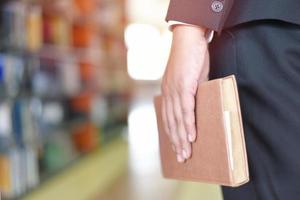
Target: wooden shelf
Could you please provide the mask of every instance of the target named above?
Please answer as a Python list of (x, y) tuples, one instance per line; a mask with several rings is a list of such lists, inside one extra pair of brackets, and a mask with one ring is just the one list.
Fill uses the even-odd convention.
[(52, 178), (37, 189), (22, 199), (25, 200), (42, 200), (65, 199), (79, 200), (86, 199), (91, 199), (101, 192), (103, 192), (113, 185), (116, 180), (127, 170), (128, 156), (128, 148), (127, 143), (120, 137), (106, 146), (95, 151), (80, 160), (80, 161), (56, 176)]

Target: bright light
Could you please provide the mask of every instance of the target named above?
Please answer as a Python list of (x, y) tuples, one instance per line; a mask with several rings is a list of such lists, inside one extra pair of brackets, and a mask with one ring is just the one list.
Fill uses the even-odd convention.
[(144, 103), (135, 106), (129, 115), (128, 122), (129, 130), (130, 158), (130, 164), (132, 169), (132, 173), (137, 174), (143, 174), (150, 173), (159, 169), (158, 148), (158, 135), (156, 123), (156, 119), (153, 104), (149, 103)]
[(128, 50), (127, 61), (128, 59), (128, 72), (131, 77), (136, 80), (157, 80), (161, 78), (165, 68), (167, 61), (168, 53), (170, 48), (171, 38), (171, 33), (169, 32), (160, 33), (158, 29), (152, 25), (142, 24), (131, 24), (126, 28), (125, 35), (125, 39)]
[[(128, 120), (129, 130), (129, 142), (132, 147), (138, 150), (142, 153), (144, 153), (148, 151), (152, 152), (153, 150), (157, 150), (158, 145), (157, 141), (158, 137), (155, 112), (154, 113), (154, 108), (152, 104), (145, 103), (145, 104), (138, 105), (130, 112)], [(147, 148), (144, 148), (146, 144)]]
[(125, 41), (128, 48), (140, 48), (146, 45), (152, 45), (156, 43), (160, 38), (160, 34), (157, 28), (153, 26), (146, 24), (132, 24), (128, 26), (125, 31)]

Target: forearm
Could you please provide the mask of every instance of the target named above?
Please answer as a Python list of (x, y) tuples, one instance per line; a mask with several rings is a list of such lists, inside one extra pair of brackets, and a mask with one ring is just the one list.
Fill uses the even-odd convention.
[[(197, 26), (177, 25), (173, 27), (173, 36), (172, 45), (171, 49), (169, 62), (173, 63), (170, 63), (170, 67), (179, 67), (177, 66), (182, 64), (179, 62), (185, 62), (185, 59), (190, 59), (196, 62), (198, 61), (201, 62), (204, 54), (206, 53), (208, 45), (205, 35), (206, 31), (206, 28)], [(199, 64), (201, 67), (201, 63), (197, 63)]]
[(195, 107), (194, 99), (198, 83), (207, 80), (209, 68), (208, 45), (205, 35), (207, 29), (199, 26), (177, 25), (173, 29), (173, 41), (167, 66), (162, 83), (162, 92), (163, 98), (162, 109), (164, 126), (165, 130), (175, 147), (175, 151), (177, 155), (178, 162), (184, 162), (184, 160), (190, 158), (192, 149), (191, 148), (191, 143), (195, 141), (196, 136), (195, 119), (194, 111)]
[(172, 46), (171, 53), (173, 52), (172, 51), (176, 51), (189, 53), (190, 52), (192, 48), (199, 47), (203, 48), (203, 46), (207, 46), (207, 43), (205, 35), (206, 31), (206, 28), (193, 26), (181, 25), (177, 25), (173, 27), (173, 35)]

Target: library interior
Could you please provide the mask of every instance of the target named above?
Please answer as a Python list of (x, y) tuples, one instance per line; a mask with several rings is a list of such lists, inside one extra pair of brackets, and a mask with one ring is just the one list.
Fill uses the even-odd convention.
[(163, 179), (161, 172), (156, 121), (152, 98), (160, 92), (160, 84), (167, 60), (172, 38), (172, 33), (164, 21), (169, 0), (1, 0), (0, 5), (0, 185), (1, 199), (8, 200), (16, 199), (33, 200), (194, 200), (222, 200), (220, 188), (212, 185)]

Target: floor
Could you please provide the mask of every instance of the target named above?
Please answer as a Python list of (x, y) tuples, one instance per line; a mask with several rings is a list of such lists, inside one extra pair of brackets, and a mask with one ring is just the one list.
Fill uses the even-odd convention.
[(156, 120), (152, 100), (153, 96), (159, 93), (159, 87), (156, 85), (138, 84), (143, 85), (136, 89), (136, 93), (129, 117), (128, 139), (129, 147), (129, 159), (127, 172), (107, 191), (97, 196), (96, 200), (180, 200), (222, 200), (222, 196), (219, 187), (213, 185), (197, 183), (183, 182), (163, 179), (160, 172), (160, 165), (158, 147), (158, 142), (156, 126)]

